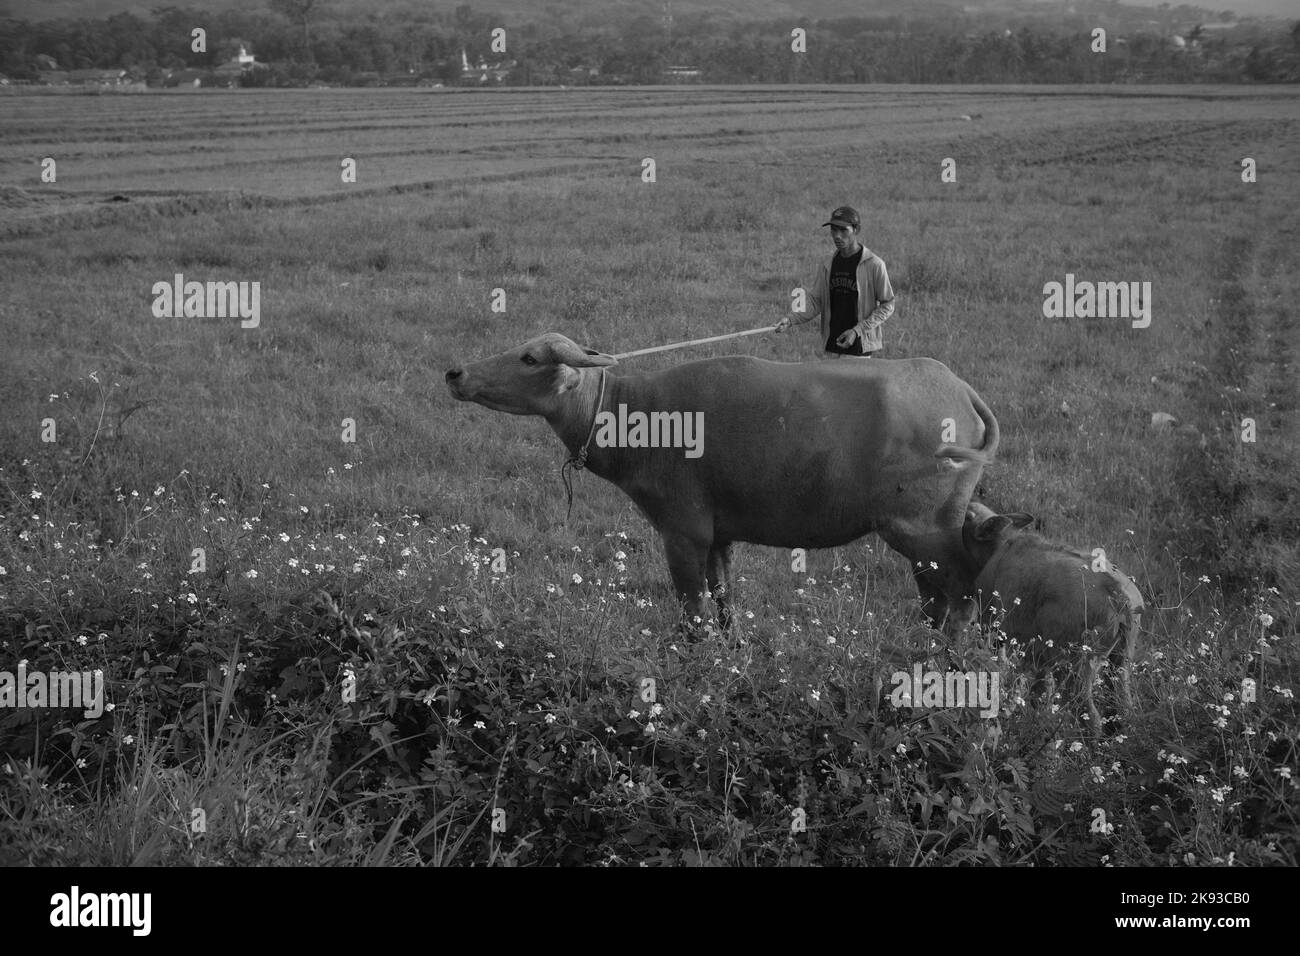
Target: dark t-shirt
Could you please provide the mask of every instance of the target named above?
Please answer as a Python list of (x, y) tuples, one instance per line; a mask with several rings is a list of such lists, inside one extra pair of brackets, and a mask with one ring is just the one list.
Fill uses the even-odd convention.
[(825, 347), (828, 352), (859, 356), (864, 354), (861, 337), (857, 338), (849, 348), (837, 346), (836, 341), (841, 334), (857, 325), (858, 288), (856, 280), (856, 271), (864, 250), (860, 247), (854, 255), (847, 257), (837, 254), (833, 259), (829, 277), (830, 315), (830, 331)]

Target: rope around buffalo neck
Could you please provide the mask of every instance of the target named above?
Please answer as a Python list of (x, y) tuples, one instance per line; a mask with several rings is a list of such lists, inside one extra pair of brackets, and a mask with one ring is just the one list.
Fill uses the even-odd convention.
[(568, 506), (566, 513), (566, 523), (571, 515), (573, 496), (571, 470), (581, 470), (585, 467), (589, 446), (595, 434), (597, 419), (602, 405), (606, 382), (606, 371), (602, 366), (600, 391), (587, 438), (577, 454), (571, 456), (562, 464), (561, 475), (566, 491)]

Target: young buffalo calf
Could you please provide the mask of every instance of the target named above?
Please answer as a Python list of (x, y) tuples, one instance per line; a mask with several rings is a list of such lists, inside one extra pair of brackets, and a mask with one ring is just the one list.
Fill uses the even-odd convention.
[(1125, 709), (1131, 708), (1130, 674), (1144, 602), (1133, 582), (1118, 570), (1094, 571), (1092, 555), (1048, 541), (1034, 533), (1020, 530), (1033, 521), (1033, 517), (1023, 513), (1000, 515), (973, 501), (966, 512), (962, 542), (977, 571), (976, 588), (987, 619), (1000, 610), (1003, 631), (1026, 649), (1026, 661), (1040, 685), (1047, 674), (1066, 670), (1075, 656), (1083, 657), (1079, 667), (1083, 694), (1096, 733), (1101, 732), (1101, 721), (1091, 691), (1104, 658), (1119, 666), (1121, 694)]

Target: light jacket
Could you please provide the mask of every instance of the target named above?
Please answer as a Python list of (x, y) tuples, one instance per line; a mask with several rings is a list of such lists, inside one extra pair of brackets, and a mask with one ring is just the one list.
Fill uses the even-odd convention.
[[(864, 351), (877, 351), (883, 347), (880, 327), (894, 312), (894, 293), (883, 261), (864, 246), (856, 271), (858, 296), (856, 329)], [(801, 312), (796, 311), (791, 319), (791, 327), (801, 325), (819, 316), (821, 341), (824, 348), (830, 332), (831, 309), (829, 287), (830, 266), (834, 258), (834, 254), (830, 259), (820, 265), (815, 280), (806, 287), (806, 308)]]

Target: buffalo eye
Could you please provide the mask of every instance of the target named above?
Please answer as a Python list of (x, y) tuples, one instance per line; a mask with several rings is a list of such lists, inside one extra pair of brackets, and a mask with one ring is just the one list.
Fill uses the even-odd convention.
[(529, 354), (525, 353), (521, 359), (526, 365), (533, 366), (537, 364), (537, 360)]

